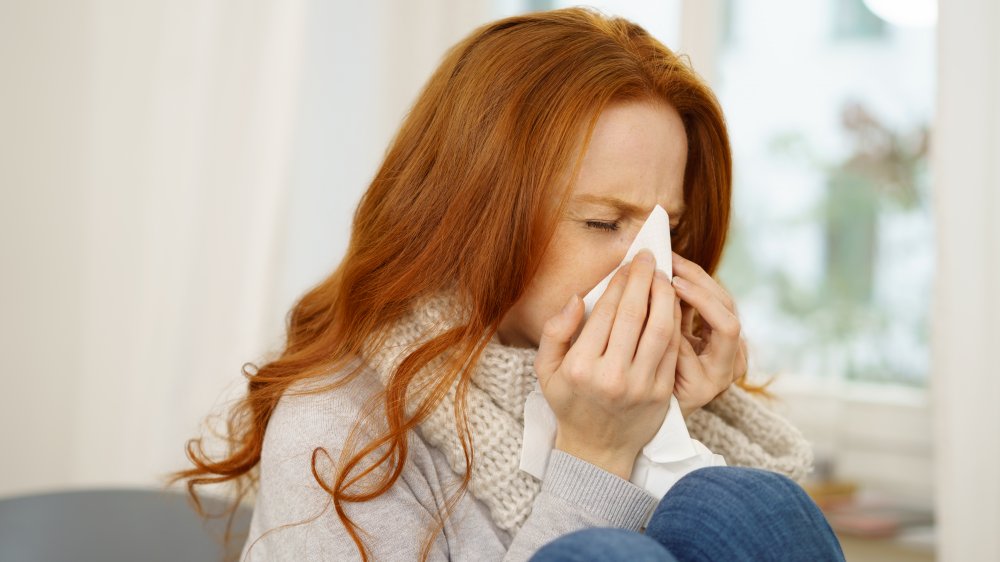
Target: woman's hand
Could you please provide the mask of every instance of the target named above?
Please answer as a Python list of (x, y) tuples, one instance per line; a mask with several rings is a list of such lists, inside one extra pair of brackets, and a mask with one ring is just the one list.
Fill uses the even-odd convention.
[[(747, 371), (748, 366), (745, 340), (741, 339), (741, 325), (731, 298), (722, 287), (696, 263), (673, 253), (674, 286), (679, 297), (685, 303), (681, 330), (684, 337), (681, 343), (674, 390), (685, 418), (716, 397)], [(694, 318), (696, 310), (701, 319), (695, 326)]]
[(555, 447), (629, 480), (638, 452), (655, 436), (665, 418), (674, 386), (674, 375), (681, 342), (680, 303), (664, 272), (655, 273), (655, 260), (651, 252), (643, 249), (632, 262), (618, 271), (597, 303), (576, 341), (571, 341), (582, 317), (582, 302), (575, 294), (561, 313), (549, 319), (544, 326), (535, 363), (541, 388), (558, 421)]

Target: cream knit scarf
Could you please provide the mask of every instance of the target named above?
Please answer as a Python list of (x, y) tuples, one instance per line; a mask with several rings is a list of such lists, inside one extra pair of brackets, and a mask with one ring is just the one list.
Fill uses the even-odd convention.
[[(534, 499), (540, 489), (540, 481), (519, 470), (525, 400), (536, 380), (533, 364), (537, 349), (505, 346), (494, 335), (477, 363), (467, 395), (467, 412), (474, 455), (469, 491), (488, 507), (495, 525), (515, 534), (531, 512)], [(728, 465), (764, 468), (783, 473), (798, 481), (812, 468), (812, 449), (798, 430), (735, 384), (709, 403), (690, 415), (687, 422), (691, 436), (725, 457)], [(391, 327), (384, 344), (379, 349), (367, 350), (365, 357), (384, 385), (401, 361), (420, 344), (441, 331), (459, 325), (464, 317), (456, 300), (448, 292), (424, 298), (402, 321)], [(454, 384), (446, 397), (419, 426), (423, 439), (444, 453), (452, 469), (460, 475), (465, 471), (465, 458), (455, 424), (456, 388)], [(412, 388), (438, 374), (444, 358), (438, 357), (425, 366)], [(415, 403), (422, 396), (418, 392), (408, 400), (407, 415), (413, 415)]]

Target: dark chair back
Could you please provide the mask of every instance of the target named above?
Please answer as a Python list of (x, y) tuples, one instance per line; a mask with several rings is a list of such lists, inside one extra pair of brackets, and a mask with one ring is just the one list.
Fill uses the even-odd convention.
[[(164, 561), (216, 562), (237, 557), (245, 539), (251, 516), (251, 507), (241, 506), (233, 521), (233, 538), (224, 552), (222, 542), (227, 517), (201, 520), (183, 492), (142, 489), (97, 489), (38, 494), (0, 500), (0, 562), (131, 562), (135, 561), (152, 562)], [(222, 500), (207, 497), (202, 503), (209, 513), (222, 513), (228, 505)]]

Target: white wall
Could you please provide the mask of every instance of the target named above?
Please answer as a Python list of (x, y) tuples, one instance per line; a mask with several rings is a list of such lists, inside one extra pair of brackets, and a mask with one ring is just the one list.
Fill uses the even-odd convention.
[(283, 315), (306, 289), (326, 276), (338, 263), (348, 244), (351, 217), (361, 196), (371, 180), (406, 112), (440, 61), (446, 49), (472, 31), (474, 27), (513, 12), (517, 6), (487, 1), (433, 0), (418, 2), (394, 2), (390, 1), (341, 3), (313, 0), (309, 4), (304, 67), (290, 182), (290, 207), (286, 217), (276, 313)]
[(1000, 191), (1000, 7), (995, 0), (953, 0), (939, 3), (939, 94), (933, 144), (934, 204), (938, 234), (937, 272), (932, 325), (932, 387), (936, 468), (935, 490), (938, 521), (938, 554), (941, 561), (1000, 561), (1000, 478), (1000, 375), (997, 358), (1000, 347)]

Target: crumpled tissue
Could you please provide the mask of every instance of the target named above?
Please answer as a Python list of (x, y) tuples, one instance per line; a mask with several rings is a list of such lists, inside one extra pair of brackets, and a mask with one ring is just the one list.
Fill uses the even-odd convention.
[[(653, 439), (643, 447), (635, 462), (630, 481), (643, 488), (654, 497), (661, 498), (674, 483), (687, 473), (701, 467), (726, 465), (725, 458), (709, 450), (705, 445), (690, 436), (676, 397), (672, 395), (670, 405), (664, 421)], [(520, 469), (540, 479), (545, 473), (550, 453), (554, 446), (557, 421), (537, 382), (534, 389), (527, 397), (524, 412), (524, 429)], [(640, 230), (621, 263), (591, 291), (584, 298), (585, 310), (583, 322), (587, 319), (598, 299), (603, 294), (616, 271), (631, 261), (640, 250), (647, 248), (653, 252), (657, 265), (672, 279), (672, 256), (668, 213), (657, 204)]]

